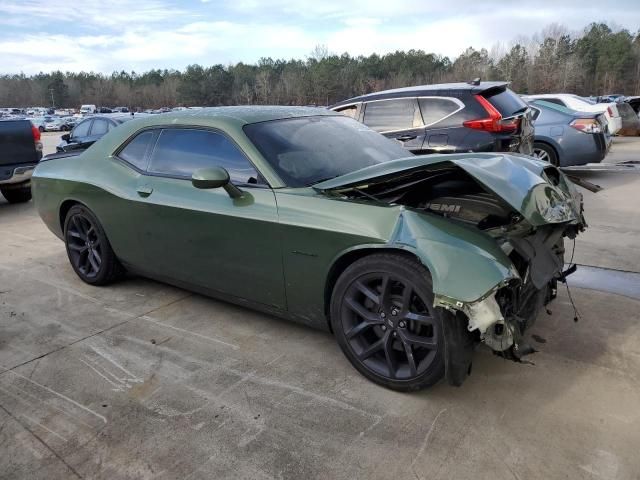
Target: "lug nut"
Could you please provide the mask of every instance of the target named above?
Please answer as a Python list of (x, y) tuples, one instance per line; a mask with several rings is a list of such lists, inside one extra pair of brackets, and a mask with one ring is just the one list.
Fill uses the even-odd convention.
[(404, 328), (406, 327), (406, 323), (404, 321), (400, 321), (402, 322), (399, 322), (399, 326), (400, 328)]
[(396, 337), (397, 335), (398, 334), (394, 331), (393, 333), (393, 337)]
[(392, 313), (393, 316), (396, 316), (398, 312), (396, 309), (393, 309), (391, 313)]
[(386, 325), (382, 325), (381, 327), (382, 331), (386, 331), (387, 328)]
[(380, 314), (381, 318), (386, 318), (386, 314), (383, 312)]

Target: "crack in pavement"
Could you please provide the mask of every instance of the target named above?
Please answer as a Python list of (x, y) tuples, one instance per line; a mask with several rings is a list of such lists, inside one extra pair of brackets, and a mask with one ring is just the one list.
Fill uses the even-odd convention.
[(120, 310), (109, 307), (105, 305), (101, 305), (105, 310), (123, 315), (129, 317), (125, 320), (117, 323), (101, 330), (54, 349), (36, 357), (32, 358), (10, 368), (6, 368), (0, 372), (0, 376), (6, 373), (28, 364), (46, 357), (54, 353), (61, 351), (90, 338), (97, 336), (137, 319), (144, 319), (144, 317), (162, 308), (169, 306), (193, 295), (194, 294), (189, 293), (166, 304), (155, 307), (147, 312), (138, 315), (134, 315)]
[(39, 436), (26, 425), (22, 422), (10, 411), (1, 404), (0, 405), (0, 409), (2, 410), (19, 425), (26, 431), (30, 434), (59, 460), (73, 473), (76, 478), (83, 480), (83, 477), (68, 463), (64, 459), (64, 458), (49, 445)]

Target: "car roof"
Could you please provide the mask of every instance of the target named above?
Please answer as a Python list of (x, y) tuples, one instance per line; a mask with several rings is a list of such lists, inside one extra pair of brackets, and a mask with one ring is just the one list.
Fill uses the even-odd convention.
[(352, 103), (381, 99), (400, 97), (439, 95), (467, 92), (476, 94), (484, 92), (488, 90), (506, 87), (511, 82), (501, 81), (488, 81), (477, 84), (461, 82), (413, 86), (393, 89), (376, 92), (351, 98), (334, 104), (329, 108), (333, 108)]
[(151, 118), (157, 119), (164, 123), (173, 120), (178, 121), (188, 121), (195, 118), (204, 120), (209, 119), (227, 119), (246, 124), (290, 118), (310, 116), (327, 115), (336, 115), (336, 113), (323, 107), (276, 106), (264, 106), (248, 105), (246, 106), (237, 106), (207, 107), (195, 110), (188, 110), (172, 111), (160, 114), (155, 114)]

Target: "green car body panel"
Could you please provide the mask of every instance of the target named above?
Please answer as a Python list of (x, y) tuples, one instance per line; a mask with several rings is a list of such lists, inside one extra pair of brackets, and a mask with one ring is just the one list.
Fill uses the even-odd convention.
[[(160, 115), (129, 121), (110, 132), (81, 155), (41, 162), (33, 174), (33, 193), (37, 209), (49, 229), (61, 239), (65, 211), (74, 202), (86, 205), (100, 221), (116, 255), (126, 267), (141, 274), (211, 295), (285, 316), (319, 328), (327, 329), (327, 303), (336, 274), (354, 259), (370, 251), (395, 250), (415, 256), (431, 271), (436, 302), (443, 306), (460, 308), (480, 300), (519, 275), (508, 256), (489, 233), (432, 213), (400, 205), (349, 199), (340, 193), (358, 185), (379, 181), (397, 172), (454, 163), (517, 209), (533, 226), (547, 223), (539, 213), (552, 206), (556, 197), (568, 198), (575, 193), (566, 186), (552, 186), (540, 178), (546, 166), (511, 155), (491, 154), (434, 155), (397, 160), (358, 171), (306, 188), (288, 188), (244, 133), (243, 126), (251, 123), (298, 116), (337, 115), (319, 108), (243, 108), (239, 107)], [(242, 186), (243, 198), (232, 198), (222, 189), (199, 190), (188, 180), (143, 174), (115, 156), (121, 145), (142, 129), (165, 126), (216, 129), (236, 143), (270, 186)], [(576, 209), (559, 211), (561, 222), (576, 222), (581, 213)]]

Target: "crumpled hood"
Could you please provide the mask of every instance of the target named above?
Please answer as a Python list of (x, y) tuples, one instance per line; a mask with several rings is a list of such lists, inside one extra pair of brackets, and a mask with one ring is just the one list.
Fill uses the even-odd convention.
[(459, 154), (413, 156), (379, 164), (355, 171), (314, 185), (315, 191), (330, 192), (328, 191), (343, 192), (356, 188), (360, 190), (366, 189), (369, 185), (379, 184), (421, 169), (437, 170), (452, 164), (462, 169), (476, 180), (486, 189), (499, 197), (518, 212), (534, 226), (552, 223), (575, 221), (583, 225), (582, 208), (582, 196), (558, 169), (549, 164), (524, 155), (495, 153), (467, 153)]

